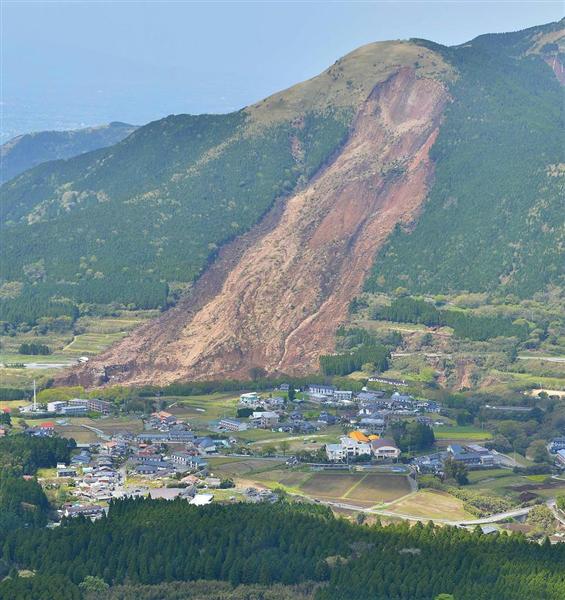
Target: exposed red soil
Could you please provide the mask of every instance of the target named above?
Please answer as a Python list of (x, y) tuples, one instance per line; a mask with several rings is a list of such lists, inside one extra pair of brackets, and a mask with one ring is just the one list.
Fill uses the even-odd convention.
[(437, 80), (417, 78), (412, 68), (403, 68), (375, 88), (357, 113), (349, 138), (337, 156), (300, 192), (276, 205), (256, 228), (221, 251), (220, 257), (195, 286), (193, 293), (158, 319), (137, 329), (127, 338), (65, 379), (93, 386), (101, 383), (162, 384), (185, 379), (247, 378), (251, 366), (261, 366), (269, 373), (307, 373), (318, 369), (318, 355), (333, 351), (335, 330), (346, 318), (349, 301), (361, 290), (376, 253), (396, 225), (414, 221), (426, 196), (434, 173), (429, 151), (437, 136), (440, 119), (449, 94)]

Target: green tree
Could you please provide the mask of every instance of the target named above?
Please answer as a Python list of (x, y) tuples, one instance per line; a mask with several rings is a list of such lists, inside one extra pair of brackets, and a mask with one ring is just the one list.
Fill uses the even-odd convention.
[(463, 462), (455, 460), (453, 457), (449, 457), (445, 460), (443, 469), (444, 473), (444, 479), (448, 481), (455, 481), (460, 485), (464, 485), (468, 484), (468, 468)]

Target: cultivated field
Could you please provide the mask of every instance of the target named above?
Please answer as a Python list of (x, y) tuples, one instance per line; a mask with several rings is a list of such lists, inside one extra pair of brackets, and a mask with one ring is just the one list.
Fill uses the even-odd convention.
[(446, 493), (430, 490), (421, 490), (404, 498), (403, 498), (387, 507), (387, 510), (391, 511), (400, 515), (411, 515), (425, 519), (436, 519), (459, 520), (473, 518), (470, 514), (465, 511), (463, 506), (463, 502)]

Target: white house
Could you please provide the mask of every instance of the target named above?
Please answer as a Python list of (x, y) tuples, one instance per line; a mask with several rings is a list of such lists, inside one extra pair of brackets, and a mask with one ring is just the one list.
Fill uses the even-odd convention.
[(395, 445), (393, 441), (385, 439), (377, 439), (371, 441), (370, 445), (372, 453), (376, 458), (380, 460), (391, 459), (396, 459), (400, 456), (401, 450)]
[(240, 404), (247, 406), (255, 406), (261, 402), (261, 400), (257, 392), (251, 392), (249, 393), (245, 393), (240, 395)]

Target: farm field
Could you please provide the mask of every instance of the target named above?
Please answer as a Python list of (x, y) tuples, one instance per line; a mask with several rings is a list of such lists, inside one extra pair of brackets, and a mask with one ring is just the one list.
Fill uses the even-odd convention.
[[(101, 430), (104, 434), (111, 435), (123, 431), (138, 433), (143, 430), (142, 422), (138, 419), (134, 417), (103, 417), (99, 419), (92, 419), (85, 417), (64, 418), (65, 424), (58, 423), (64, 419), (55, 420), (55, 430), (60, 436), (68, 438), (74, 438), (77, 443), (92, 443), (101, 440), (95, 432), (83, 426), (86, 425)], [(34, 421), (28, 420), (27, 423), (32, 426)]]
[(482, 441), (492, 439), (492, 435), (490, 432), (469, 426), (453, 426), (449, 427), (439, 426), (434, 428), (434, 434), (437, 441), (467, 441), (471, 442)]
[[(0, 378), (2, 386), (9, 387), (29, 388), (34, 380), (40, 385), (53, 376), (54, 370), (62, 367), (56, 365), (71, 365), (80, 356), (93, 356), (101, 352), (124, 336), (143, 321), (156, 315), (157, 311), (122, 311), (119, 315), (112, 317), (82, 317), (75, 323), (75, 330), (81, 332), (74, 335), (71, 331), (63, 332), (49, 332), (44, 335), (38, 335), (32, 332), (20, 333), (12, 337), (2, 336), (2, 353), (0, 353), (0, 364), (39, 364), (40, 368), (12, 368), (0, 367)], [(47, 345), (53, 353), (48, 355), (21, 355), (18, 351), (22, 343), (33, 343)], [(51, 369), (48, 365), (55, 365)]]
[(474, 517), (463, 508), (463, 502), (446, 493), (430, 490), (420, 490), (392, 504), (386, 509), (400, 515), (404, 514), (407, 515), (420, 516), (424, 519), (435, 519), (460, 520)]
[(359, 502), (370, 502), (371, 504), (386, 503), (395, 500), (404, 495), (410, 493), (411, 489), (408, 480), (405, 476), (389, 474), (378, 474), (370, 473), (361, 479), (359, 483), (347, 492), (345, 498)]

